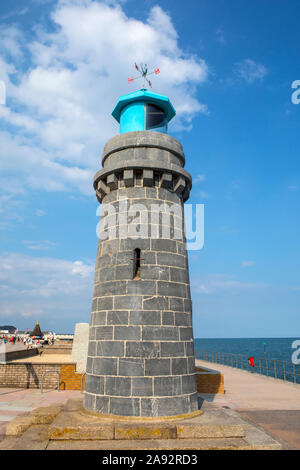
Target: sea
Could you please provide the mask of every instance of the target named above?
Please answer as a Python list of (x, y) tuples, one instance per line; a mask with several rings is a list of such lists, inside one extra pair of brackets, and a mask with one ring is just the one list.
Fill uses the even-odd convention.
[[(276, 378), (285, 379), (292, 382), (300, 383), (300, 336), (292, 338), (246, 338), (206, 339), (196, 338), (194, 342), (196, 358), (209, 360), (211, 362), (224, 363), (231, 366), (270, 376)], [(254, 368), (250, 365), (247, 358), (253, 357)]]

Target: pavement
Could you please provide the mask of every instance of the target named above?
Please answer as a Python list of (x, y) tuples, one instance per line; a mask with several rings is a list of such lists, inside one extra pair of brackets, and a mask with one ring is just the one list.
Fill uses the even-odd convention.
[[(69, 398), (81, 397), (81, 393), (78, 391), (68, 391), (44, 390), (42, 394), (40, 390), (32, 389), (6, 388), (0, 388), (0, 443), (4, 437), (7, 423), (9, 422), (17, 416), (30, 412), (36, 408), (48, 406), (55, 404), (65, 404)], [(10, 362), (13, 363), (49, 363), (63, 363), (61, 364), (71, 363), (71, 354), (46, 354), (46, 350), (45, 353), (40, 356), (35, 356), (28, 358), (18, 359)], [(27, 349), (22, 343), (13, 344), (7, 343), (5, 346), (7, 351), (13, 351)]]
[(43, 352), (40, 356), (35, 356), (28, 358), (16, 359), (18, 360), (11, 361), (11, 363), (28, 363), (28, 362), (37, 364), (48, 363), (54, 363), (61, 364), (59, 363), (65, 364), (72, 363), (71, 356), (70, 354), (47, 354)]
[(200, 395), (204, 402), (212, 403), (221, 407), (235, 410), (241, 417), (263, 429), (274, 438), (281, 442), (284, 449), (300, 449), (300, 385), (282, 381), (234, 368), (201, 360), (196, 360), (196, 365), (200, 367), (203, 366), (220, 372), (224, 375), (225, 389), (225, 395), (214, 395), (204, 394)]
[(40, 390), (32, 389), (0, 388), (0, 442), (4, 439), (7, 423), (14, 419), (16, 417), (32, 411), (37, 408), (58, 404), (65, 404), (69, 398), (77, 398), (81, 397), (80, 391), (66, 391), (46, 390), (42, 394)]
[(27, 350), (27, 346), (24, 345), (23, 342), (15, 343), (15, 344), (8, 342), (4, 344), (3, 339), (0, 345), (2, 348), (4, 347), (6, 351), (6, 352), (10, 352), (23, 350)]

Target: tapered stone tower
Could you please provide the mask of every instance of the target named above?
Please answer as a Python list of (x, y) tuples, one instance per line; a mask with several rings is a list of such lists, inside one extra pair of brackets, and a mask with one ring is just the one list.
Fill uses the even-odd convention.
[(176, 113), (168, 98), (143, 89), (120, 98), (112, 114), (120, 123), (120, 135), (113, 138), (106, 144), (102, 158), (103, 169), (95, 175), (94, 186), (99, 201), (102, 205), (91, 320), (84, 401), (84, 407), (88, 410), (104, 414), (138, 417), (157, 417), (189, 414), (198, 410), (195, 370), (194, 348), (188, 263), (183, 225), (183, 203), (188, 199), (191, 186), (191, 177), (184, 167), (185, 159), (181, 144), (167, 134), (168, 122)]

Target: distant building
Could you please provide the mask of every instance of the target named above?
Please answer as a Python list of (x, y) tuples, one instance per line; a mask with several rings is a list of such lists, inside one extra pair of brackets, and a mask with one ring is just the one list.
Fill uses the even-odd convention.
[(56, 340), (67, 341), (71, 341), (72, 343), (74, 336), (74, 334), (56, 334), (55, 337), (56, 335)]
[(2, 325), (4, 326), (0, 326), (0, 333), (3, 334), (14, 334), (17, 330), (18, 329), (14, 326), (10, 325)]

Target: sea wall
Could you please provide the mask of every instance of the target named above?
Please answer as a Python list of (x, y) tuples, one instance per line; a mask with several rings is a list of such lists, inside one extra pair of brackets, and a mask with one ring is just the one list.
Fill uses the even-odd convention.
[[(47, 372), (44, 376), (43, 389), (56, 389), (58, 382), (58, 372), (60, 375), (60, 390), (81, 390), (81, 374), (76, 374), (76, 364), (62, 364), (48, 363), (38, 364), (29, 362), (27, 363), (16, 363), (0, 364), (0, 387), (19, 388), (31, 388), (40, 389), (42, 384), (42, 376), (47, 370)], [(83, 379), (83, 387), (84, 385), (84, 377)]]
[(7, 362), (19, 359), (28, 358), (35, 356), (39, 354), (40, 348), (23, 349), (19, 349), (12, 351), (8, 351), (4, 349), (6, 348), (2, 348), (0, 352), (0, 363), (7, 363)]

